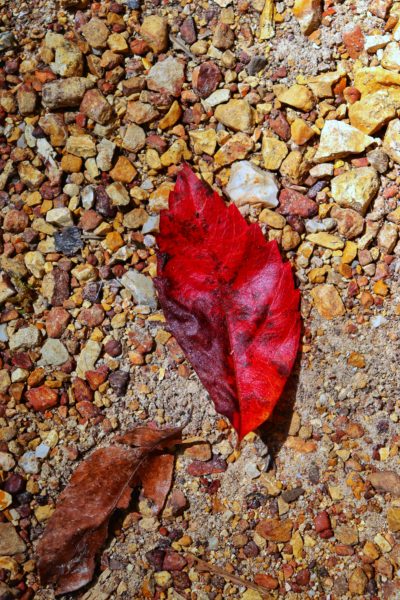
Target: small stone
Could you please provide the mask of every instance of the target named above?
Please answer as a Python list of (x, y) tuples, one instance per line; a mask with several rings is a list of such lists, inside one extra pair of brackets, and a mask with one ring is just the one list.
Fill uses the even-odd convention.
[(310, 112), (315, 105), (316, 100), (312, 92), (307, 86), (298, 84), (294, 84), (289, 88), (284, 91), (277, 96), (278, 100), (284, 104), (297, 108), (306, 112)]
[(154, 579), (157, 585), (163, 589), (167, 589), (172, 583), (172, 578), (171, 574), (167, 571), (159, 571), (154, 573)]
[(144, 18), (143, 22), (140, 29), (140, 33), (143, 38), (149, 45), (154, 53), (159, 54), (168, 48), (168, 24), (166, 18), (156, 15), (151, 15)]
[(60, 338), (62, 334), (65, 330), (71, 318), (70, 314), (62, 307), (53, 307), (49, 312), (46, 318), (46, 331), (49, 338)]
[(5, 555), (10, 556), (23, 553), (26, 549), (26, 545), (22, 538), (18, 534), (15, 528), (12, 523), (2, 522), (0, 525), (0, 555), (4, 556)]
[(218, 166), (223, 166), (231, 164), (236, 161), (244, 159), (247, 155), (253, 149), (254, 145), (253, 141), (250, 136), (240, 132), (238, 132), (228, 139), (228, 140), (217, 152), (213, 158)]
[(351, 209), (344, 209), (334, 206), (330, 214), (337, 221), (338, 227), (338, 232), (347, 239), (352, 239), (359, 236), (362, 232), (364, 228), (364, 218), (357, 212)]
[(85, 378), (86, 371), (91, 371), (95, 370), (95, 364), (100, 355), (101, 351), (101, 346), (98, 342), (89, 339), (85, 346), (81, 351), (79, 356), (77, 362), (76, 370), (79, 377)]
[(124, 215), (123, 222), (124, 227), (131, 229), (138, 229), (144, 225), (148, 219), (148, 215), (146, 211), (142, 208), (137, 208)]
[(109, 36), (109, 31), (104, 21), (96, 17), (94, 17), (84, 25), (81, 29), (82, 34), (92, 48), (99, 49), (105, 48), (107, 44), (107, 40)]
[(257, 591), (252, 589), (247, 589), (241, 596), (241, 600), (263, 600), (263, 596)]
[(153, 282), (151, 278), (142, 274), (135, 270), (128, 270), (120, 279), (122, 285), (132, 293), (136, 303), (139, 305), (145, 305), (153, 308), (157, 308), (157, 301)]
[(320, 315), (327, 320), (331, 320), (337, 317), (342, 316), (345, 312), (345, 308), (338, 292), (334, 286), (330, 284), (323, 284), (315, 287), (310, 292), (315, 306)]
[(8, 493), (2, 490), (0, 490), (0, 511), (3, 511), (11, 505), (13, 500), (12, 496)]
[(352, 208), (364, 216), (371, 202), (378, 192), (380, 183), (379, 178), (375, 170), (371, 167), (361, 167), (343, 173), (334, 178), (331, 183), (332, 197), (339, 205), (348, 208)]
[(103, 138), (97, 145), (98, 154), (96, 158), (96, 162), (97, 166), (101, 171), (105, 172), (109, 171), (112, 167), (112, 162), (116, 147), (115, 143), (105, 138)]
[(399, 108), (398, 103), (395, 103), (389, 93), (384, 90), (380, 90), (372, 94), (371, 93), (349, 107), (349, 116), (351, 125), (355, 127), (359, 130), (367, 134), (372, 134), (379, 130), (388, 122), (396, 116), (396, 108)]
[(23, 84), (17, 91), (17, 99), (18, 109), (21, 115), (25, 116), (33, 114), (35, 110), (37, 101), (37, 95), (35, 91), (31, 88)]
[(123, 54), (127, 52), (129, 48), (124, 36), (120, 33), (114, 32), (107, 38), (107, 43), (111, 51), (115, 53), (123, 53)]
[(124, 183), (131, 183), (137, 174), (137, 170), (128, 159), (124, 156), (120, 156), (117, 161), (114, 167), (109, 173), (112, 179), (119, 182)]
[(129, 372), (119, 370), (111, 373), (108, 379), (110, 386), (116, 394), (118, 396), (122, 396), (126, 393), (130, 378)]
[(72, 216), (70, 210), (66, 207), (57, 208), (51, 209), (46, 213), (46, 221), (53, 224), (60, 226), (72, 226), (73, 224)]
[(71, 173), (80, 173), (82, 166), (82, 162), (83, 162), (81, 158), (70, 154), (64, 154), (61, 160), (61, 168), (64, 172)]
[(26, 397), (28, 401), (34, 410), (42, 412), (54, 407), (58, 404), (58, 395), (57, 390), (48, 387), (43, 385), (38, 387), (30, 389), (26, 393)]
[(277, 196), (278, 188), (274, 175), (261, 169), (248, 161), (240, 161), (232, 165), (230, 177), (228, 184), (226, 187), (226, 191), (231, 200), (238, 206), (242, 206), (246, 204), (260, 204), (269, 208), (277, 206), (278, 202)]
[(396, 472), (392, 471), (378, 471), (369, 475), (369, 480), (374, 488), (380, 493), (389, 493), (396, 497), (400, 497), (400, 476)]
[(9, 343), (10, 350), (14, 351), (21, 349), (27, 349), (34, 348), (38, 344), (40, 340), (40, 336), (39, 331), (34, 325), (20, 329), (11, 336)]
[(361, 567), (356, 567), (351, 574), (349, 578), (348, 584), (350, 593), (356, 595), (363, 595), (365, 591), (368, 581), (368, 577), (364, 572)]
[(27, 268), (32, 274), (35, 278), (39, 279), (44, 276), (45, 270), (45, 260), (43, 255), (38, 251), (30, 251), (25, 254), (24, 259), (25, 264)]
[(152, 104), (142, 102), (140, 101), (132, 100), (128, 102), (127, 110), (125, 117), (127, 121), (132, 122), (139, 124), (143, 124), (148, 123), (155, 120), (159, 115), (159, 113)]
[(341, 525), (336, 527), (334, 531), (336, 539), (343, 544), (348, 545), (355, 545), (359, 542), (359, 538), (357, 528), (346, 525)]
[[(0, 450), (0, 469), (6, 472), (11, 471), (15, 465), (16, 464), (14, 459), (13, 459), (12, 455), (6, 452), (1, 452)], [(0, 533), (0, 541), (1, 539), (1, 531)]]
[(130, 197), (128, 192), (124, 186), (121, 182), (114, 182), (107, 187), (106, 191), (112, 202), (112, 206), (127, 206), (130, 202)]
[(225, 50), (229, 49), (233, 45), (235, 40), (235, 36), (234, 32), (228, 24), (223, 22), (218, 22), (214, 30), (212, 41), (213, 46), (221, 50)]
[(67, 350), (63, 344), (57, 339), (47, 339), (41, 350), (41, 358), (37, 365), (42, 366), (59, 366), (67, 362), (69, 358), (69, 354)]
[(293, 189), (289, 188), (281, 191), (279, 195), (279, 207), (278, 212), (284, 215), (293, 215), (308, 218), (315, 216), (318, 212), (318, 205), (314, 201)]
[(129, 124), (123, 137), (122, 144), (123, 148), (131, 152), (136, 153), (145, 146), (146, 138), (145, 132), (142, 128), (135, 124)]
[(69, 226), (64, 228), (60, 231), (55, 233), (54, 235), (56, 251), (64, 254), (67, 256), (73, 256), (83, 247), (83, 243), (80, 231), (78, 227), (73, 226)]
[(173, 164), (176, 165), (180, 164), (184, 160), (189, 160), (191, 157), (191, 153), (188, 148), (185, 141), (181, 139), (176, 139), (172, 144), (168, 150), (163, 154), (162, 154), (160, 159), (163, 166), (169, 166)]
[(182, 110), (178, 102), (174, 101), (168, 111), (160, 121), (159, 121), (158, 125), (160, 129), (169, 129), (178, 122), (182, 114)]
[(219, 122), (233, 130), (251, 133), (254, 120), (253, 110), (246, 100), (238, 99), (231, 99), (228, 103), (217, 106), (215, 113), (215, 117)]
[(388, 508), (387, 515), (387, 520), (389, 529), (393, 532), (397, 532), (400, 531), (400, 507), (396, 506), (391, 506)]
[(200, 155), (204, 153), (213, 156), (214, 154), (217, 142), (217, 135), (215, 129), (209, 128), (211, 129), (189, 131), (189, 136), (191, 140), (195, 154)]
[(150, 70), (147, 76), (147, 82), (148, 88), (162, 94), (169, 94), (175, 97), (180, 95), (183, 83), (185, 78), (184, 71), (184, 65), (182, 61), (169, 56), (165, 59), (156, 63)]
[(350, 57), (350, 58), (357, 59), (364, 49), (365, 38), (361, 28), (359, 24), (351, 22), (344, 27), (342, 36), (343, 42)]
[(338, 237), (334, 235), (324, 232), (319, 232), (317, 233), (310, 234), (306, 236), (307, 240), (322, 247), (327, 248), (331, 250), (341, 250), (344, 246), (344, 242)]
[(79, 106), (86, 91), (94, 86), (94, 83), (90, 79), (82, 77), (69, 77), (68, 79), (51, 81), (43, 85), (42, 90), (42, 101), (44, 106), (51, 110), (57, 110), (63, 108), (73, 108)]
[(18, 166), (18, 174), (20, 178), (21, 182), (25, 184), (29, 190), (34, 190), (38, 189), (40, 185), (44, 182), (45, 178), (44, 174), (42, 173), (31, 164), (27, 161), (22, 161)]
[(195, 92), (202, 98), (206, 98), (216, 90), (222, 79), (222, 75), (218, 65), (211, 61), (204, 62), (193, 70), (192, 79), (192, 84)]
[(82, 53), (77, 45), (65, 39), (63, 35), (48, 31), (45, 38), (44, 43), (45, 47), (54, 50), (54, 61), (50, 65), (53, 72), (63, 77), (81, 76), (83, 72), (83, 58)]
[(384, 137), (383, 142), (382, 148), (393, 161), (400, 164), (400, 119), (395, 119), (390, 122), (388, 126)]
[(72, 136), (69, 137), (66, 144), (66, 151), (71, 154), (83, 158), (87, 158), (95, 156), (97, 154), (95, 142), (92, 136), (85, 134), (84, 135)]
[(206, 442), (202, 443), (197, 443), (192, 445), (185, 449), (184, 456), (195, 460), (206, 461), (210, 460), (212, 456), (212, 450), (210, 444)]
[(279, 169), (283, 161), (287, 156), (289, 151), (287, 147), (285, 142), (282, 141), (275, 138), (264, 135), (262, 142), (262, 155), (264, 163), (264, 167), (268, 170), (274, 171)]
[(286, 224), (285, 218), (276, 212), (270, 209), (266, 208), (261, 211), (259, 218), (260, 223), (265, 223), (270, 227), (276, 229), (283, 229)]
[(21, 233), (28, 227), (29, 219), (27, 214), (22, 210), (16, 210), (12, 209), (6, 214), (4, 218), (3, 225), (4, 231), (8, 231), (14, 233)]
[(50, 141), (51, 145), (55, 147), (60, 146), (64, 146), (66, 142), (68, 135), (68, 130), (65, 124), (63, 115), (56, 113), (48, 113), (41, 116), (39, 120), (39, 125), (47, 136), (50, 136)]
[(97, 123), (104, 125), (109, 122), (113, 114), (113, 109), (101, 92), (96, 88), (88, 90), (85, 94), (80, 105), (80, 112), (84, 114)]
[(309, 35), (319, 27), (322, 15), (321, 0), (295, 0), (293, 10), (293, 14), (298, 21), (302, 32), (305, 35)]
[(396, 223), (385, 222), (381, 228), (377, 236), (378, 246), (385, 254), (391, 254), (395, 248), (398, 238), (398, 229)]
[(353, 154), (359, 154), (375, 141), (373, 138), (361, 132), (352, 126), (337, 120), (327, 120), (321, 132), (320, 143), (314, 158), (314, 162), (325, 162)]
[(369, 35), (365, 36), (364, 41), (364, 48), (368, 53), (373, 54), (377, 51), (385, 47), (392, 39), (390, 34), (382, 35)]
[(292, 521), (289, 520), (281, 521), (278, 519), (272, 518), (260, 521), (256, 527), (256, 532), (265, 539), (272, 542), (290, 542), (291, 536), (293, 525)]
[(298, 118), (292, 122), (291, 127), (291, 136), (294, 142), (298, 145), (303, 145), (315, 135), (315, 131), (302, 119)]

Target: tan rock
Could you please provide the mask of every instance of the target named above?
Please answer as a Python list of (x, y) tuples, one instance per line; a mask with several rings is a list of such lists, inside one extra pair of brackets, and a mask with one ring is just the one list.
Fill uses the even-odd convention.
[(165, 51), (168, 47), (168, 26), (167, 19), (163, 17), (155, 15), (151, 15), (144, 18), (143, 23), (140, 29), (140, 33), (143, 38), (150, 46), (153, 51), (157, 54)]
[(94, 82), (88, 78), (82, 77), (69, 77), (68, 79), (56, 80), (45, 83), (42, 88), (42, 102), (44, 106), (50, 110), (58, 110), (62, 108), (73, 108), (79, 106), (86, 91), (94, 86)]
[(122, 34), (118, 33), (113, 33), (107, 38), (107, 43), (111, 51), (117, 53), (126, 53), (129, 49), (125, 38)]
[(361, 567), (356, 567), (351, 574), (348, 582), (349, 590), (352, 595), (363, 595), (365, 591), (368, 581), (368, 577), (364, 572)]
[(109, 36), (109, 31), (105, 23), (105, 21), (96, 17), (94, 17), (80, 29), (84, 37), (87, 41), (93, 48), (98, 49), (105, 48), (107, 44), (107, 40)]
[(256, 527), (257, 534), (261, 536), (265, 539), (272, 542), (280, 542), (284, 543), (290, 541), (291, 537), (291, 533), (293, 528), (293, 522), (289, 519), (282, 521), (276, 518), (274, 518), (261, 520)]
[(228, 140), (217, 152), (214, 157), (215, 162), (219, 167), (231, 164), (236, 161), (246, 158), (247, 154), (253, 149), (254, 145), (253, 141), (251, 137), (242, 132), (238, 132), (228, 139)]
[(109, 173), (114, 181), (118, 181), (124, 183), (131, 183), (135, 177), (137, 173), (136, 169), (128, 159), (124, 156), (120, 156), (117, 161), (114, 167)]
[(140, 125), (146, 123), (153, 121), (157, 118), (159, 114), (156, 108), (152, 104), (134, 100), (128, 102), (125, 118), (128, 122), (132, 122)]
[(123, 224), (125, 228), (132, 229), (137, 229), (141, 227), (145, 224), (149, 217), (148, 213), (142, 208), (136, 208), (131, 211), (125, 214), (123, 220)]
[(367, 211), (369, 205), (378, 192), (380, 184), (379, 178), (376, 171), (371, 167), (361, 167), (343, 173), (332, 179), (331, 186), (331, 191), (333, 199), (341, 206), (348, 208), (352, 208), (364, 216)]
[(358, 154), (362, 152), (374, 142), (374, 138), (367, 135), (352, 126), (337, 120), (327, 120), (321, 132), (320, 144), (313, 160), (318, 163), (333, 160), (347, 156), (351, 154)]
[(384, 137), (383, 142), (382, 148), (389, 156), (393, 161), (400, 164), (400, 119), (395, 119), (389, 123)]
[(101, 92), (96, 88), (86, 91), (80, 106), (80, 112), (81, 112), (94, 121), (103, 125), (107, 124), (110, 120), (113, 114), (113, 109)]
[(150, 195), (149, 202), (149, 210), (157, 213), (163, 210), (168, 208), (168, 200), (170, 192), (174, 189), (174, 182), (164, 182)]
[(135, 124), (130, 124), (126, 129), (126, 131), (122, 141), (122, 147), (129, 151), (134, 153), (137, 152), (144, 147), (146, 138), (145, 132), (142, 128)]
[(349, 106), (349, 116), (351, 125), (363, 132), (367, 134), (373, 134), (396, 116), (396, 110), (400, 105), (396, 105), (393, 98), (386, 90), (380, 90), (376, 92), (363, 97), (362, 99)]
[(344, 242), (337, 236), (324, 232), (319, 232), (317, 233), (310, 234), (306, 236), (307, 240), (319, 246), (333, 250), (341, 250), (344, 246)]
[(264, 163), (264, 167), (269, 170), (273, 170), (274, 171), (279, 169), (283, 161), (287, 156), (289, 151), (287, 147), (285, 142), (282, 141), (275, 138), (264, 135), (262, 142), (262, 155)]
[(280, 173), (285, 176), (289, 178), (293, 183), (299, 183), (304, 173), (306, 165), (303, 162), (303, 157), (301, 152), (297, 150), (292, 150), (288, 155), (283, 161), (280, 168)]
[(334, 206), (329, 215), (337, 221), (339, 234), (348, 239), (352, 239), (359, 236), (362, 232), (364, 228), (364, 218), (356, 211), (349, 208), (341, 208), (338, 206)]
[(18, 164), (18, 173), (21, 181), (26, 185), (29, 190), (34, 190), (38, 188), (43, 183), (45, 179), (45, 175), (33, 166), (29, 161), (23, 161)]
[(391, 254), (393, 251), (398, 239), (398, 227), (395, 223), (388, 222), (384, 223), (379, 232), (377, 237), (378, 247), (386, 254)]
[(277, 96), (278, 100), (283, 103), (303, 111), (309, 112), (316, 105), (316, 100), (311, 90), (307, 86), (298, 84), (294, 84), (289, 88), (284, 91)]
[(298, 145), (303, 145), (308, 141), (315, 135), (315, 131), (301, 118), (297, 118), (292, 122), (291, 127), (291, 136), (294, 142)]
[(171, 127), (176, 124), (179, 120), (182, 114), (182, 110), (177, 100), (175, 100), (168, 111), (164, 116), (159, 122), (158, 125), (160, 129), (167, 129)]
[(96, 149), (96, 145), (94, 140), (88, 133), (83, 135), (75, 136), (70, 136), (67, 141), (66, 147), (66, 151), (71, 154), (83, 158), (87, 158), (95, 156), (97, 152)]
[(209, 128), (211, 129), (199, 130), (195, 130), (189, 131), (189, 134), (194, 152), (199, 155), (204, 153), (210, 155), (210, 156), (214, 155), (215, 150), (217, 141), (217, 135), (215, 129)]
[(342, 76), (345, 75), (345, 71), (341, 68), (338, 68), (338, 70), (333, 72), (328, 72), (315, 76), (313, 76), (307, 79), (307, 84), (313, 93), (317, 98), (329, 98), (333, 96), (332, 86), (339, 81)]
[(286, 223), (286, 219), (283, 216), (268, 208), (264, 208), (261, 212), (259, 216), (259, 221), (266, 224), (270, 227), (277, 229), (283, 229)]
[(216, 119), (225, 126), (235, 131), (240, 131), (248, 133), (251, 133), (254, 121), (254, 112), (253, 110), (246, 100), (240, 99), (231, 99), (228, 103), (217, 106), (214, 114)]
[(130, 202), (130, 197), (128, 192), (123, 184), (119, 181), (115, 181), (106, 188), (106, 191), (112, 202), (113, 206), (127, 206)]
[(374, 67), (366, 67), (358, 69), (355, 73), (354, 78), (354, 86), (361, 92), (362, 96), (370, 94), (379, 90), (387, 90), (395, 88), (400, 85), (400, 74), (383, 68), (379, 66)]
[(79, 157), (70, 154), (64, 154), (61, 160), (61, 168), (64, 172), (71, 173), (77, 173), (81, 171), (82, 165), (83, 160)]
[(50, 136), (50, 142), (52, 146), (64, 146), (67, 140), (68, 134), (68, 130), (65, 124), (63, 115), (55, 113), (48, 113), (40, 117), (39, 121), (39, 125), (43, 130), (47, 136)]
[(400, 531), (400, 507), (398, 506), (391, 506), (388, 508), (387, 515), (387, 520), (389, 529), (393, 532), (397, 532)]
[(400, 46), (398, 42), (394, 41), (388, 44), (384, 50), (381, 61), (381, 65), (386, 69), (397, 71), (400, 71)]
[(176, 139), (172, 144), (168, 150), (163, 154), (162, 154), (160, 158), (163, 166), (169, 166), (172, 164), (180, 164), (184, 160), (189, 160), (192, 156), (190, 151), (187, 146), (185, 141), (182, 139)]
[(322, 12), (322, 4), (321, 0), (295, 0), (293, 11), (294, 15), (299, 22), (300, 27), (303, 34), (308, 35), (318, 28), (321, 20)]
[(313, 299), (314, 305), (321, 316), (327, 320), (331, 320), (344, 314), (345, 310), (342, 300), (338, 292), (334, 286), (330, 284), (322, 284), (313, 288), (310, 293)]

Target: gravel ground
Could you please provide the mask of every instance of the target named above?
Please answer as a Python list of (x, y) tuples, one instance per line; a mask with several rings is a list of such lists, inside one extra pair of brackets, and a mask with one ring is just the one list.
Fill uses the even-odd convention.
[[(0, 2), (0, 600), (53, 600), (54, 591), (39, 584), (34, 549), (73, 470), (84, 456), (135, 424), (186, 425), (183, 433), (194, 441), (177, 451), (174, 484), (161, 517), (156, 518), (142, 502), (115, 517), (92, 585), (61, 600), (221, 599), (395, 599), (400, 597), (399, 348), (400, 286), (399, 282), (400, 106), (399, 3), (388, 0), (276, 2), (274, 38), (262, 34), (264, 0), (152, 1), (129, 0)], [(228, 422), (216, 413), (210, 399), (169, 332), (150, 282), (156, 273), (155, 242), (159, 215), (183, 160), (239, 208), (249, 222), (259, 222), (267, 238), (277, 240), (284, 257), (291, 261), (302, 296), (303, 333), (298, 361), (273, 416), (257, 433), (248, 435), (239, 447)], [(228, 195), (235, 169), (241, 185), (240, 195)], [(262, 187), (253, 197), (254, 186), (261, 181)]]

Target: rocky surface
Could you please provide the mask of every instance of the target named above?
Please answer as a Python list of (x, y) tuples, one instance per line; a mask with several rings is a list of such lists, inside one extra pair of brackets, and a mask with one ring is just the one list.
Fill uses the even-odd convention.
[[(41, 0), (0, 3), (0, 598), (53, 600), (53, 590), (41, 588), (36, 571), (35, 546), (66, 482), (81, 458), (134, 424), (152, 421), (162, 426), (188, 423), (184, 433), (193, 440), (177, 454), (174, 486), (160, 519), (139, 501), (117, 518), (91, 588), (63, 600), (196, 598), (202, 600), (283, 598), (396, 599), (400, 594), (400, 515), (398, 357), (400, 302), (399, 278), (400, 172), (400, 14), (399, 3), (388, 0), (288, 0), (208, 0), (204, 2), (128, 0)], [(216, 414), (205, 392), (164, 323), (152, 280), (156, 273), (155, 234), (178, 170), (183, 161), (239, 207), (249, 222), (259, 223), (266, 238), (276, 240), (284, 256), (291, 262), (302, 297), (303, 335), (295, 371), (272, 418), (260, 431), (247, 437), (239, 448), (227, 421)]]

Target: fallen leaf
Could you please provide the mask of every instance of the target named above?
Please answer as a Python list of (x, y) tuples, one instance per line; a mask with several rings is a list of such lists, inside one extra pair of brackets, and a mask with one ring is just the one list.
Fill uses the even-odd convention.
[(56, 585), (56, 594), (65, 594), (76, 590), (87, 584), (92, 578), (95, 567), (95, 559), (105, 542), (108, 534), (108, 526), (111, 515), (118, 508), (127, 508), (130, 498), (131, 488), (140, 478), (140, 470), (152, 452), (168, 447), (179, 440), (181, 430), (175, 429), (158, 430), (154, 428), (139, 427), (118, 438), (126, 443), (128, 439), (135, 448), (127, 448), (120, 446), (112, 446), (98, 449), (80, 464), (74, 472), (69, 483), (60, 496), (53, 514), (37, 547), (39, 573), (42, 585)]
[(142, 496), (151, 502), (152, 509), (155, 514), (159, 514), (163, 508), (172, 484), (174, 468), (174, 456), (170, 454), (161, 454), (155, 456), (149, 457), (139, 472), (139, 477), (142, 483)]
[(169, 209), (161, 212), (160, 229), (157, 239), (159, 247), (158, 276), (155, 280), (160, 302), (171, 331), (184, 351), (213, 400), (218, 412), (228, 417), (241, 438), (249, 432), (255, 429), (269, 417), (281, 393), (292, 368), (297, 352), (300, 333), (299, 292), (295, 290), (290, 264), (282, 262), (276, 242), (266, 242), (258, 224), (248, 225), (234, 204), (226, 206), (221, 197), (196, 177), (189, 167), (185, 165), (178, 176), (176, 185), (169, 199)]

